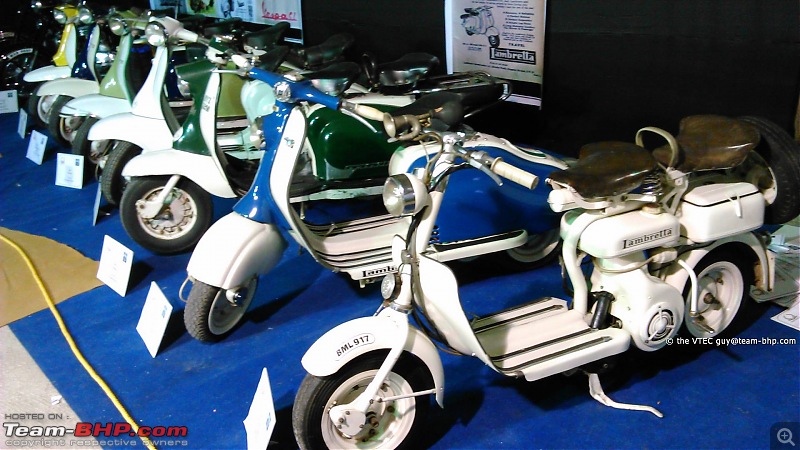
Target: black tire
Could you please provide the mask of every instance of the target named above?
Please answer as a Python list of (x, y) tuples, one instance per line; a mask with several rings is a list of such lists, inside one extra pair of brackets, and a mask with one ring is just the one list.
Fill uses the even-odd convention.
[(101, 158), (109, 152), (113, 141), (106, 140), (96, 141), (89, 141), (88, 135), (93, 125), (99, 121), (99, 118), (90, 116), (86, 118), (76, 132), (73, 140), (71, 144), (72, 154), (84, 156), (86, 172), (87, 176), (93, 174)]
[(48, 113), (47, 126), (49, 132), (52, 138), (60, 145), (67, 148), (71, 148), (71, 143), (78, 128), (85, 119), (85, 117), (77, 117), (65, 119), (60, 116), (61, 109), (74, 97), (64, 95), (59, 95), (53, 103)]
[(143, 152), (141, 148), (129, 142), (123, 141), (116, 141), (110, 148), (107, 159), (104, 165), (100, 181), (102, 194), (105, 199), (110, 205), (115, 206), (119, 205), (124, 191), (128, 181), (122, 176), (122, 172), (125, 166), (129, 161)]
[(0, 90), (6, 90), (17, 89), (19, 96), (23, 95), (24, 75), (33, 68), (35, 55), (35, 51), (32, 47), (24, 46), (4, 53), (0, 58), (2, 62), (2, 66), (0, 66)]
[(727, 245), (713, 250), (699, 261), (694, 270), (698, 278), (698, 311), (701, 315), (699, 321), (712, 328), (714, 332), (709, 332), (693, 324), (689, 312), (691, 283), (689, 282), (684, 290), (685, 310), (683, 326), (680, 331), (683, 336), (704, 338), (717, 337), (723, 338), (734, 336), (747, 326), (757, 307), (756, 302), (750, 299), (749, 292), (754, 280), (753, 254), (744, 248)]
[(493, 260), (502, 267), (512, 271), (531, 270), (545, 266), (556, 260), (561, 250), (561, 240), (558, 227), (555, 229), (535, 235), (530, 235), (527, 243), (520, 247), (499, 252), (493, 255)]
[(173, 254), (183, 252), (194, 247), (212, 222), (213, 208), (210, 195), (189, 179), (182, 177), (174, 188), (170, 199), (152, 219), (141, 218), (137, 202), (155, 198), (169, 180), (167, 176), (153, 176), (149, 177), (134, 177), (125, 188), (120, 204), (120, 215), (123, 226), (130, 237), (144, 248), (159, 254)]
[[(790, 221), (800, 215), (800, 145), (783, 129), (774, 123), (764, 118), (751, 116), (745, 116), (739, 118), (757, 127), (761, 135), (761, 141), (755, 150), (757, 157), (750, 156), (743, 164), (747, 180), (759, 187), (769, 202), (765, 212), (765, 224), (782, 224)], [(766, 163), (767, 169), (765, 174), (763, 169), (759, 172), (758, 168)]]
[(184, 322), (187, 330), (191, 336), (200, 341), (209, 343), (220, 341), (234, 330), (246, 312), (254, 296), (257, 286), (257, 278), (253, 277), (245, 288), (246, 292), (242, 295), (242, 300), (234, 305), (226, 299), (226, 291), (199, 281), (195, 281), (189, 294), (184, 312)]
[[(361, 433), (349, 439), (339, 433), (326, 415), (335, 400), (340, 404), (352, 401), (360, 392), (359, 387), (365, 387), (385, 359), (386, 352), (375, 352), (356, 359), (331, 376), (323, 377), (307, 375), (300, 386), (294, 402), (292, 413), (292, 424), (295, 437), (302, 450), (333, 448), (357, 448), (356, 440), (367, 439), (369, 443), (363, 442), (362, 446), (375, 449), (382, 448), (420, 448), (415, 445), (423, 432), (430, 406), (429, 396), (410, 397), (392, 402), (374, 402), (369, 411), (377, 413), (378, 423), (374, 425), (366, 424)], [(415, 357), (404, 353), (387, 378), (386, 395), (423, 391), (433, 386), (428, 369)], [(407, 414), (413, 414), (410, 424), (403, 420)], [(398, 436), (385, 436), (394, 431)], [(393, 439), (381, 442), (381, 438)], [(370, 437), (372, 431), (377, 432)]]

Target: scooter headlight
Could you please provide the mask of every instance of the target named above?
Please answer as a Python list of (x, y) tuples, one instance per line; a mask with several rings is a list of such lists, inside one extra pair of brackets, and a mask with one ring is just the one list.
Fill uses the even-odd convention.
[(400, 283), (399, 274), (395, 273), (385, 275), (381, 283), (381, 287), (380, 287), (382, 298), (385, 300), (391, 300), (396, 299), (400, 289)]
[(145, 31), (145, 35), (149, 44), (156, 47), (165, 45), (167, 41), (167, 34), (165, 28), (160, 24), (156, 22), (151, 22), (146, 26)]
[(113, 15), (108, 20), (109, 28), (114, 35), (121, 36), (128, 34), (128, 26), (122, 17), (118, 15)]
[(80, 23), (88, 25), (94, 22), (94, 17), (90, 9), (84, 6), (81, 6), (78, 11), (78, 20)]
[(39, 10), (43, 9), (45, 7), (43, 2), (40, 0), (32, 0), (30, 4), (31, 8), (38, 11)]
[(53, 13), (54, 15), (54, 19), (57, 23), (62, 24), (66, 24), (66, 23), (68, 19), (67, 15), (64, 11), (56, 9)]
[(414, 214), (420, 211), (425, 203), (425, 196), (427, 193), (424, 185), (419, 179), (412, 175), (406, 174), (400, 174), (389, 177), (385, 182), (382, 196), (385, 207), (390, 214), (397, 217), (409, 214)]

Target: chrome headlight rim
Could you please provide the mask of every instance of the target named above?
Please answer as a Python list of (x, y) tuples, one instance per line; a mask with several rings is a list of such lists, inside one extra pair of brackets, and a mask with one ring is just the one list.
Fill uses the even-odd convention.
[(398, 217), (418, 212), (422, 206), (422, 198), (424, 187), (420, 181), (411, 175), (407, 174), (399, 174), (388, 177), (384, 185), (382, 196), (383, 202), (389, 214)]
[(394, 273), (390, 273), (384, 276), (381, 282), (380, 288), (381, 294), (383, 299), (388, 301), (396, 299), (399, 295), (401, 281), (400, 278), (399, 273), (395, 272)]
[(58, 9), (53, 10), (54, 19), (55, 21), (60, 24), (66, 24), (68, 20), (67, 14), (63, 11)]
[(89, 8), (85, 6), (81, 6), (78, 10), (77, 19), (78, 22), (87, 25), (94, 23), (94, 16), (92, 12)]
[(114, 14), (108, 18), (108, 24), (110, 31), (114, 34), (118, 36), (123, 36), (129, 34), (129, 27), (126, 21), (118, 14)]
[(164, 26), (157, 22), (149, 22), (145, 29), (144, 33), (147, 40), (150, 45), (157, 47), (165, 45), (168, 39), (168, 35)]

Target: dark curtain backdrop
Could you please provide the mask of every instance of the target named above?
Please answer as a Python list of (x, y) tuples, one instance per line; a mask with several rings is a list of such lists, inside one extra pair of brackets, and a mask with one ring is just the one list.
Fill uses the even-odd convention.
[[(574, 154), (582, 143), (608, 139), (632, 140), (636, 129), (652, 124), (675, 132), (681, 116), (708, 112), (729, 115), (754, 114), (764, 116), (791, 130), (798, 101), (798, 78), (800, 74), (800, 1), (788, 0), (548, 0), (544, 67), (543, 110), (512, 104), (502, 105), (470, 122), (473, 127), (523, 143), (534, 144), (566, 154)], [(357, 43), (350, 56), (354, 58), (368, 50), (385, 62), (411, 51), (425, 51), (441, 57), (444, 72), (444, 49), (443, 2), (374, 0), (368, 1), (302, 0), (306, 44), (318, 43), (334, 32), (346, 31), (355, 35)], [(13, 27), (14, 2), (4, 1), (0, 9), (4, 30)], [(104, 4), (147, 6), (146, 0), (127, 0)]]

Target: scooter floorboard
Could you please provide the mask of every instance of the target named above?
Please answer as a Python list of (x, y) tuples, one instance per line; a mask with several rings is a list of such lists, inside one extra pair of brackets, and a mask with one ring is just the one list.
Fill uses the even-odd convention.
[(528, 382), (543, 378), (625, 351), (629, 346), (630, 338), (626, 331), (615, 328), (597, 330), (590, 328), (584, 316), (576, 311), (567, 309), (566, 300), (547, 298), (474, 321), (472, 327), (478, 339), (497, 369), (502, 373), (513, 376), (524, 375)]

